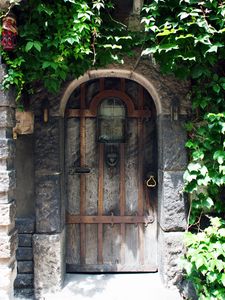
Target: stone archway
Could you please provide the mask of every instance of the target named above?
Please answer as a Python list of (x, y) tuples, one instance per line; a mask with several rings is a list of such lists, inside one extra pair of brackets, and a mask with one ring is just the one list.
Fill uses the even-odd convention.
[[(148, 61), (142, 61), (137, 67), (136, 71), (131, 71), (134, 61), (127, 61), (123, 70), (118, 65), (99, 70), (91, 70), (78, 79), (71, 82), (60, 95), (53, 100), (59, 108), (50, 113), (50, 122), (44, 126), (40, 123), (36, 123), (35, 152), (37, 162), (35, 171), (36, 189), (36, 233), (33, 237), (34, 253), (34, 273), (35, 293), (38, 298), (47, 292), (60, 289), (64, 279), (65, 269), (65, 231), (64, 150), (64, 114), (67, 101), (74, 90), (83, 83), (96, 78), (105, 77), (117, 77), (130, 79), (138, 83), (148, 91), (155, 103), (157, 114), (158, 164), (158, 259), (159, 271), (166, 286), (176, 283), (178, 276), (177, 258), (183, 252), (182, 239), (183, 233), (186, 228), (186, 207), (185, 200), (182, 194), (183, 174), (187, 161), (186, 153), (184, 147), (186, 136), (183, 126), (189, 105), (184, 96), (188, 87), (183, 86), (172, 78), (162, 77), (155, 67)], [(45, 253), (44, 258), (40, 253)]]

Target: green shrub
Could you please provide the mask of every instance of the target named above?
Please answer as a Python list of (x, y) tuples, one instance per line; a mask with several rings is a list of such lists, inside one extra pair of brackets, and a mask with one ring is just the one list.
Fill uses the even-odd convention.
[(187, 249), (183, 263), (187, 278), (189, 280), (194, 284), (199, 300), (225, 300), (225, 222), (216, 216), (215, 218), (210, 218), (211, 225), (201, 232), (197, 234), (193, 234), (189, 232), (186, 235), (186, 243)]

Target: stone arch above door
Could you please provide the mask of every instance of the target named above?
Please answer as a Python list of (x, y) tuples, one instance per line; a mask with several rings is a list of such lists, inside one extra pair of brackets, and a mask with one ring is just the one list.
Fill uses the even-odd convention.
[(82, 76), (77, 79), (73, 80), (65, 89), (60, 102), (58, 110), (58, 114), (63, 117), (64, 115), (66, 105), (69, 98), (72, 92), (79, 86), (83, 83), (96, 78), (105, 77), (112, 77), (123, 78), (132, 80), (136, 82), (145, 88), (149, 93), (153, 99), (156, 107), (157, 115), (167, 114), (168, 116), (171, 112), (171, 107), (175, 101), (181, 115), (187, 115), (190, 105), (188, 99), (184, 97), (188, 91), (188, 84), (175, 81), (174, 78), (165, 77), (164, 78), (156, 68), (152, 68), (152, 64), (147, 64), (142, 66), (141, 70), (134, 71), (129, 68), (120, 69), (116, 68), (110, 68), (94, 70), (91, 70), (87, 72)]

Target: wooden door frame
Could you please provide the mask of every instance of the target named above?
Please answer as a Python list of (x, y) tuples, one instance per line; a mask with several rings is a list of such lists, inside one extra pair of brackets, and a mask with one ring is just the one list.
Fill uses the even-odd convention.
[[(138, 72), (130, 69), (132, 63), (129, 59), (124, 66), (120, 67), (91, 70), (87, 72), (82, 76), (70, 82), (64, 91), (60, 101), (58, 111), (56, 115), (60, 117), (64, 120), (65, 110), (68, 101), (73, 91), (83, 83), (97, 78), (106, 77), (123, 78), (131, 80), (143, 86), (151, 96), (155, 104), (157, 119), (158, 165), (158, 184), (157, 188), (158, 198), (158, 207), (157, 211), (158, 227), (158, 259), (159, 271), (163, 279), (166, 284), (172, 281), (173, 276), (170, 277), (170, 272), (174, 274), (179, 268), (178, 266), (171, 268), (171, 264), (173, 253), (176, 253), (175, 257), (177, 258), (177, 253), (182, 253), (183, 245), (182, 241), (184, 232), (187, 226), (186, 219), (186, 205), (181, 194), (176, 194), (176, 190), (182, 190), (183, 173), (186, 166), (187, 156), (184, 145), (186, 141), (186, 135), (183, 124), (183, 120), (186, 116), (188, 107), (190, 107), (190, 102), (185, 100), (179, 96), (179, 87), (180, 83), (175, 82), (173, 78), (168, 79), (170, 84), (178, 87), (177, 95), (180, 103), (179, 118), (176, 123), (176, 127), (173, 126), (173, 121), (170, 116), (172, 103), (171, 96), (171, 92), (167, 85), (164, 85), (164, 80), (160, 75), (152, 69), (152, 64), (150, 61), (143, 64)], [(165, 138), (167, 134), (174, 143), (172, 149), (179, 149), (175, 155), (178, 159), (170, 162), (170, 151)], [(171, 212), (171, 206), (169, 203), (171, 196), (164, 192), (164, 186), (175, 187), (175, 192), (173, 192), (174, 203), (179, 203)], [(168, 254), (165, 258), (164, 250), (167, 244), (171, 246), (166, 250)], [(173, 178), (176, 178), (176, 183), (174, 184)], [(166, 167), (169, 160), (170, 166)], [(173, 168), (174, 162), (176, 165), (174, 170)], [(181, 137), (178, 142), (177, 136)], [(182, 86), (182, 90), (186, 88)], [(177, 264), (174, 261), (174, 266)], [(167, 169), (169, 172), (167, 175)], [(166, 217), (168, 214), (169, 218)]]
[[(66, 224), (80, 224), (80, 264), (85, 266), (85, 257), (86, 253), (85, 246), (85, 228), (86, 224), (97, 224), (98, 232), (98, 250), (96, 270), (103, 264), (103, 224), (120, 224), (121, 238), (121, 262), (123, 261), (125, 234), (126, 224), (135, 224), (138, 228), (138, 234), (140, 254), (140, 271), (156, 270), (156, 266), (144, 265), (144, 242), (143, 223), (146, 226), (151, 223), (156, 222), (156, 218), (154, 212), (149, 216), (144, 216), (144, 199), (146, 197), (143, 184), (143, 156), (138, 154), (137, 157), (137, 187), (138, 191), (137, 206), (137, 216), (125, 216), (125, 173), (124, 156), (125, 152), (124, 143), (120, 144), (120, 179), (120, 194), (119, 198), (120, 216), (107, 216), (103, 215), (103, 155), (104, 147), (101, 143), (98, 145), (100, 158), (99, 163), (98, 192), (98, 215), (90, 216), (85, 213), (85, 179), (85, 174), (80, 174), (80, 215), (66, 214)], [(133, 100), (128, 95), (125, 91), (126, 82), (124, 78), (118, 78), (120, 81), (120, 90), (116, 90), (104, 89), (105, 78), (99, 78), (100, 88), (99, 92), (91, 101), (88, 105), (85, 103), (86, 83), (82, 83), (80, 87), (80, 109), (67, 109), (65, 114), (67, 118), (79, 118), (80, 122), (80, 168), (85, 167), (85, 146), (86, 118), (96, 118), (98, 115), (98, 110), (101, 102), (110, 97), (115, 97), (121, 100), (125, 105), (127, 114), (126, 118), (137, 118), (137, 141), (138, 153), (143, 153), (143, 143), (144, 127), (143, 122), (144, 118), (148, 118), (152, 117), (152, 109), (144, 106), (144, 88), (138, 84), (138, 97), (137, 108), (135, 108)], [(131, 269), (122, 267), (113, 271), (128, 271)], [(71, 271), (79, 267), (78, 265), (68, 269)], [(134, 268), (131, 271), (139, 270)]]

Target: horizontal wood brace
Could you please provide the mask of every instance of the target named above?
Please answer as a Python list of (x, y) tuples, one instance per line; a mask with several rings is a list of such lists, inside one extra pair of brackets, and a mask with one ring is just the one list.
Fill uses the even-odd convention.
[[(92, 118), (97, 116), (96, 113), (91, 111), (92, 110), (86, 109), (82, 110), (78, 109), (67, 109), (66, 112), (66, 117), (68, 118), (79, 117), (83, 117)], [(129, 116), (127, 117), (136, 118), (147, 118), (151, 117), (151, 111), (149, 110), (135, 110), (127, 115)]]
[(146, 265), (148, 264), (141, 265), (139, 264), (131, 266), (132, 265), (120, 264), (117, 263), (113, 264), (109, 264), (103, 263), (105, 264), (87, 264), (83, 265), (73, 264), (66, 264), (66, 270), (68, 273), (91, 272), (95, 273), (100, 272), (157, 272), (157, 266), (156, 264)]
[(147, 225), (148, 224), (153, 222), (154, 218), (151, 216), (82, 216), (67, 214), (66, 220), (67, 224), (112, 224), (110, 225), (117, 224), (135, 224), (142, 223)]

